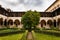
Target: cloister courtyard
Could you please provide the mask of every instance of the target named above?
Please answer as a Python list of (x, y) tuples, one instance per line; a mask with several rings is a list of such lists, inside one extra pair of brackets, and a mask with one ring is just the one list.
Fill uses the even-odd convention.
[(44, 12), (40, 12), (28, 10), (27, 12), (14, 12), (9, 9), (6, 9), (1, 6), (3, 5), (0, 5), (0, 40), (60, 40), (60, 0), (56, 0), (53, 4), (48, 7)]

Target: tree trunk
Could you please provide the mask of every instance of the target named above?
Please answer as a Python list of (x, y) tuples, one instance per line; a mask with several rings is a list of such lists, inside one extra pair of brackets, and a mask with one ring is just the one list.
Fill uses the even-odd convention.
[(32, 30), (32, 28), (30, 26), (28, 29), (28, 32), (31, 32)]

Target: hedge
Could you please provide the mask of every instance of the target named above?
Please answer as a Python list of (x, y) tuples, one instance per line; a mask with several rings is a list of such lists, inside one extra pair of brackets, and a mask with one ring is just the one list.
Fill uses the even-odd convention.
[(59, 36), (60, 36), (60, 32), (58, 31), (54, 31), (48, 30), (50, 31), (46, 30), (35, 30), (35, 32), (46, 34), (50, 35)]
[(27, 40), (27, 32), (29, 31), (26, 31), (21, 39), (22, 40)]
[(15, 29), (7, 29), (5, 30), (1, 30), (0, 32), (0, 36), (3, 36), (13, 34), (21, 33), (25, 32), (25, 30), (21, 30)]

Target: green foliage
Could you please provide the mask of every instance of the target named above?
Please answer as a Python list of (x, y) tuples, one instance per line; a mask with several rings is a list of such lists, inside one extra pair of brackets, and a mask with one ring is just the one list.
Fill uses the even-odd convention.
[(60, 37), (60, 32), (55, 30), (35, 30), (36, 33), (40, 33), (49, 35), (53, 35), (59, 37)]
[(0, 40), (21, 40), (22, 36), (23, 38), (24, 33), (18, 33), (20, 34), (16, 34), (4, 36), (0, 36)]
[(25, 31), (26, 30), (15, 29), (17, 28), (12, 28), (10, 29), (6, 29), (0, 30), (0, 36), (10, 35), (20, 33), (24, 33)]
[(28, 28), (31, 29), (33, 27), (37, 27), (35, 26), (39, 24), (40, 14), (38, 12), (34, 11), (30, 11), (32, 10), (28, 11), (23, 15), (23, 16), (21, 20), (23, 25), (24, 25), (24, 28)]
[(52, 35), (45, 34), (39, 33), (35, 33), (35, 40), (60, 40), (60, 37), (59, 37)]
[(22, 40), (27, 40), (27, 31), (26, 31), (21, 39)]

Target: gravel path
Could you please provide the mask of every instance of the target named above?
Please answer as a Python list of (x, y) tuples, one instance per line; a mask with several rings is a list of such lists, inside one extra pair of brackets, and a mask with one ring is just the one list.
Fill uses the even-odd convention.
[(33, 40), (33, 37), (32, 32), (28, 32), (27, 36), (27, 40)]

